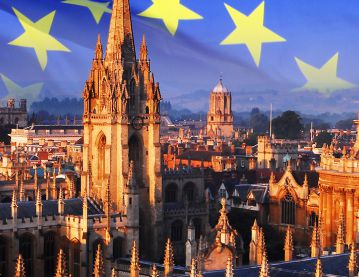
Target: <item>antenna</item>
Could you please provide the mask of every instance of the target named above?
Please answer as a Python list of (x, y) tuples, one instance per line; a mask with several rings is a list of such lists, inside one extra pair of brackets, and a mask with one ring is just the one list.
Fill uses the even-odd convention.
[(272, 126), (273, 112), (273, 106), (271, 102), (270, 107), (270, 127), (269, 125), (270, 129), (270, 133), (269, 131), (270, 137), (270, 141), (272, 138)]

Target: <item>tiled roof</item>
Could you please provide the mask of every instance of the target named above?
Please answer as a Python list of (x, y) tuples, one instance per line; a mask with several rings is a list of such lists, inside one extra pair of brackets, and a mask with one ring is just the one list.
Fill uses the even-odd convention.
[[(295, 277), (314, 276), (316, 263), (316, 259), (310, 258), (306, 258), (308, 259), (294, 260), (289, 262), (285, 262), (275, 263), (270, 264), (270, 277)], [(349, 252), (344, 254), (338, 255), (322, 256), (321, 259), (324, 276), (348, 276), (348, 271), (347, 267), (349, 258)], [(259, 277), (259, 266), (247, 266), (235, 270), (234, 276), (237, 277), (243, 276), (250, 277)], [(203, 275), (207, 277), (224, 277), (224, 270), (218, 271), (204, 272)]]
[[(82, 198), (75, 198), (71, 199), (64, 199), (64, 215), (82, 216), (82, 208), (83, 202)], [(18, 218), (29, 218), (36, 217), (36, 206), (34, 201), (24, 201), (22, 202), (18, 202)], [(58, 215), (58, 200), (43, 200), (42, 203), (43, 204), (42, 211), (43, 216), (51, 216)], [(0, 203), (0, 220), (11, 219), (11, 203)], [(88, 200), (88, 214), (89, 216), (93, 215), (104, 214), (103, 210), (102, 210), (96, 205), (92, 201)]]

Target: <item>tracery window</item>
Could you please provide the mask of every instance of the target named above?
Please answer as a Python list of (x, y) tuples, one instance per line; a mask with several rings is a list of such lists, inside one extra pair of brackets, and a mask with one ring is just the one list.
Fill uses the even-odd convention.
[(178, 241), (182, 241), (183, 229), (183, 224), (181, 220), (175, 220), (171, 225), (171, 240), (174, 242)]
[(80, 242), (78, 241), (74, 241), (73, 244), (73, 250), (72, 248), (73, 254), (73, 258), (72, 256), (73, 261), (73, 265), (72, 269), (73, 273), (73, 277), (80, 277), (81, 263), (80, 264), (81, 260)]
[(114, 239), (113, 244), (113, 257), (115, 261), (119, 258), (121, 257), (122, 253), (122, 249), (123, 245), (122, 247), (123, 239), (120, 237), (118, 237)]
[(106, 143), (106, 137), (103, 135), (102, 135), (99, 140), (98, 145), (98, 175), (99, 179), (103, 179), (105, 176), (105, 165), (106, 159), (105, 155)]
[(33, 239), (31, 235), (29, 234), (25, 234), (20, 237), (19, 242), (19, 252), (22, 256), (24, 261), (26, 273), (26, 277), (30, 277), (34, 276), (33, 273), (33, 249), (34, 251), (33, 243)]
[(195, 200), (195, 184), (191, 182), (185, 185), (183, 189), (183, 199), (189, 201), (187, 202), (191, 202)]
[(289, 224), (294, 225), (296, 217), (295, 219), (296, 208), (295, 203), (292, 196), (288, 193), (287, 193), (283, 199), (281, 201), (281, 223), (284, 224)]
[(309, 226), (313, 226), (312, 227), (316, 225), (314, 224), (318, 224), (318, 217), (315, 212), (312, 212), (309, 219)]
[(55, 236), (53, 232), (49, 232), (45, 234), (44, 239), (44, 270), (45, 276), (51, 277), (54, 276), (56, 260)]
[(165, 191), (165, 202), (168, 203), (172, 203), (177, 202), (177, 190), (178, 192), (177, 185), (174, 183), (170, 183), (172, 184), (167, 185)]
[(5, 237), (0, 237), (0, 276), (7, 276), (8, 274), (8, 243)]

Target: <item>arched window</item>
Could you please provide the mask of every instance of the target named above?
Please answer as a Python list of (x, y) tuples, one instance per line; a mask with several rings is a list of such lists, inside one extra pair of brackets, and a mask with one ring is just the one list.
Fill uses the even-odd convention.
[(77, 240), (76, 240), (72, 242), (72, 263), (72, 267), (73, 277), (80, 277), (81, 263), (81, 259), (80, 242)]
[(170, 203), (177, 202), (177, 195), (178, 189), (176, 184), (174, 183), (170, 183), (172, 184), (167, 185), (165, 189), (165, 202)]
[(318, 224), (318, 217), (315, 212), (312, 212), (309, 219), (309, 226), (313, 226), (312, 227), (316, 224)]
[(8, 242), (6, 238), (2, 237), (0, 237), (0, 276), (8, 276), (8, 259), (9, 255), (8, 250)]
[(114, 239), (113, 244), (113, 257), (115, 261), (122, 256), (122, 249), (123, 239), (120, 237), (118, 237)]
[(136, 93), (135, 88), (136, 90), (136, 84), (134, 79), (133, 78), (130, 82), (130, 90), (129, 97), (130, 95), (129, 104), (129, 108), (128, 110), (131, 115), (134, 115), (136, 112)]
[(134, 162), (134, 167), (136, 176), (140, 176), (142, 173), (142, 149), (139, 138), (136, 136), (132, 136), (129, 141), (129, 162), (132, 161)]
[(19, 239), (19, 252), (22, 256), (24, 260), (25, 268), (27, 277), (31, 277), (34, 276), (33, 273), (33, 253), (34, 249), (33, 240), (32, 236), (29, 234), (23, 234)]
[(45, 276), (51, 277), (54, 276), (56, 261), (56, 252), (55, 239), (55, 235), (53, 232), (49, 232), (44, 235), (44, 270)]
[(287, 193), (285, 197), (281, 200), (281, 220), (282, 224), (289, 224), (294, 225), (295, 223), (295, 214), (296, 212), (295, 203), (292, 196), (288, 193)]
[(175, 220), (171, 225), (171, 239), (173, 242), (182, 241), (183, 233), (183, 222), (180, 220)]
[(194, 220), (193, 218), (193, 223), (195, 230), (195, 239), (198, 240), (200, 238), (202, 229), (202, 222), (200, 218), (195, 218)]
[(183, 189), (183, 200), (188, 200), (186, 201), (191, 202), (195, 200), (195, 184), (191, 182), (187, 183), (186, 183)]
[(102, 135), (99, 140), (98, 143), (98, 177), (99, 179), (103, 179), (105, 176), (105, 167), (106, 159), (105, 155), (106, 145), (106, 139), (105, 135)]

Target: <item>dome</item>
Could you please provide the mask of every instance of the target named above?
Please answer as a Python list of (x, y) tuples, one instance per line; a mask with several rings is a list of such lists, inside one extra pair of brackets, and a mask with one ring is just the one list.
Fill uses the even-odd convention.
[(216, 93), (229, 93), (229, 91), (224, 85), (222, 81), (222, 79), (220, 79), (217, 85), (214, 87), (213, 92)]

